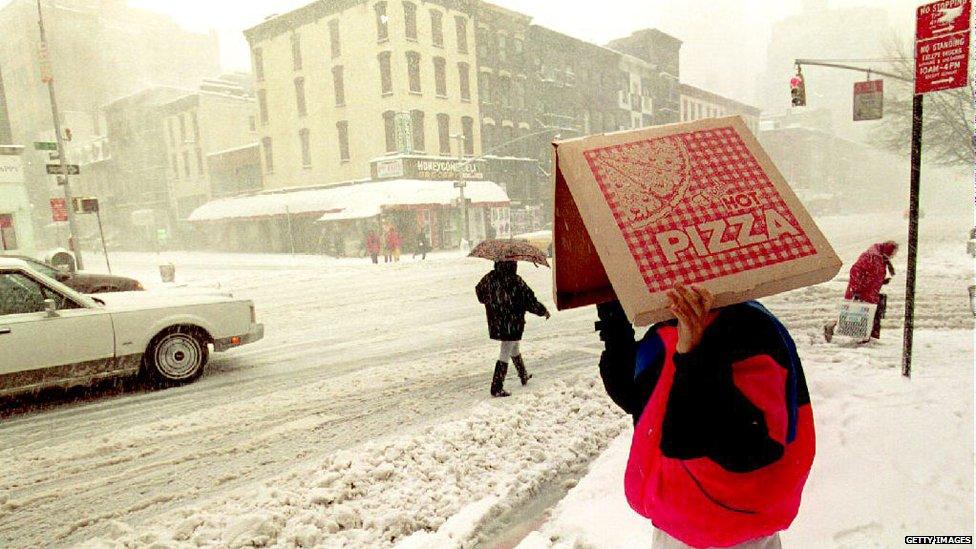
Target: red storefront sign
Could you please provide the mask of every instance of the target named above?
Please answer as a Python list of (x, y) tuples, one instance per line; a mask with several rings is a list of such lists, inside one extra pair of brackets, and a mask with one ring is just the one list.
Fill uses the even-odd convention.
[(940, 1), (920, 6), (917, 11), (915, 53), (915, 93), (920, 94), (950, 89), (965, 86), (967, 82), (969, 50), (969, 28), (971, 17), (971, 0), (940, 0)]
[(52, 218), (54, 222), (61, 222), (68, 221), (68, 213), (65, 200), (64, 198), (53, 198), (49, 200), (52, 212)]

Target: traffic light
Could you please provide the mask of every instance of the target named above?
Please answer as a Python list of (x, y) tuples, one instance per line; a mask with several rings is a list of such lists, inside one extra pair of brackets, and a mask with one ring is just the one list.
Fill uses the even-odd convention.
[(805, 85), (803, 77), (798, 68), (797, 74), (791, 78), (790, 82), (791, 90), (792, 107), (802, 107), (806, 105)]

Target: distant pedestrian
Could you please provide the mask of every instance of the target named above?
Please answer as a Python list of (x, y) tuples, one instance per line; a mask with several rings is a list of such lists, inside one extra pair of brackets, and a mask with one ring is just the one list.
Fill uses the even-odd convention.
[(381, 241), (376, 231), (370, 229), (367, 234), (365, 243), (367, 252), (371, 258), (373, 264), (378, 264), (378, 257), (381, 247)]
[[(861, 254), (850, 270), (849, 280), (844, 299), (870, 303), (877, 305), (870, 337), (858, 343), (866, 343), (873, 339), (880, 339), (881, 319), (885, 316), (886, 296), (880, 293), (882, 287), (890, 282), (890, 277), (896, 273), (891, 260), (898, 251), (898, 244), (892, 240), (881, 243), (877, 243)], [(825, 327), (825, 339), (831, 342), (837, 322), (832, 322)]]
[(396, 227), (391, 224), (388, 229), (386, 235), (386, 262), (394, 261), (398, 263), (400, 259), (401, 243), (401, 239)]
[(476, 287), (476, 294), (479, 301), (485, 305), (490, 339), (500, 341), (500, 353), (495, 365), (489, 393), (494, 397), (505, 397), (511, 395), (502, 387), (507, 373), (509, 358), (514, 364), (523, 387), (532, 376), (527, 372), (519, 347), (525, 324), (525, 313), (528, 312), (549, 319), (550, 315), (545, 306), (540, 303), (531, 289), (517, 273), (517, 264), (513, 261), (499, 261), (494, 263), (494, 269), (483, 277)]
[(426, 233), (425, 229), (421, 228), (420, 229), (417, 237), (416, 248), (412, 258), (415, 258), (417, 254), (420, 254), (422, 260), (426, 260), (426, 255), (429, 250), (430, 246)]

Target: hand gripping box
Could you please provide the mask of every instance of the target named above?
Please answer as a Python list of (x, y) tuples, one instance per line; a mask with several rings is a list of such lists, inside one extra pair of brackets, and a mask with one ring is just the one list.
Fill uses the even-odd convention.
[(843, 264), (760, 145), (738, 115), (586, 137), (554, 142), (554, 290), (557, 309), (570, 309), (618, 298), (631, 321), (639, 327), (672, 318), (665, 293), (677, 283), (702, 285), (715, 295), (718, 307), (831, 280)]

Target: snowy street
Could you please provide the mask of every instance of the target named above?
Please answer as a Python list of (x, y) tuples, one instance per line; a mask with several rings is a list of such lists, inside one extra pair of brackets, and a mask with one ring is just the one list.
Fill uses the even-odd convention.
[[(593, 331), (593, 308), (557, 313), (552, 305), (550, 271), (522, 265), (519, 272), (553, 313), (551, 321), (529, 316), (523, 350), (534, 379), (523, 389), (512, 371), (505, 386), (514, 397), (498, 400), (488, 397), (488, 383), (498, 347), (488, 340), (483, 311), (472, 289), (491, 264), (450, 252), (392, 265), (370, 265), (368, 260), (294, 256), (168, 253), (162, 257), (176, 265), (178, 282), (219, 285), (254, 301), (267, 337), (254, 345), (212, 357), (203, 378), (188, 386), (153, 393), (134, 384), (49, 396), (49, 403), (5, 409), (0, 433), (0, 547), (133, 544), (138, 546), (359, 545), (449, 546), (506, 540), (505, 531), (542, 529), (525, 542), (545, 547), (565, 529), (558, 522), (527, 525), (495, 518), (523, 508), (596, 458), (612, 441), (617, 466), (630, 424), (605, 396), (595, 367), (602, 346)], [(818, 221), (846, 265), (836, 281), (763, 300), (790, 328), (803, 357), (820, 433), (820, 452), (797, 526), (795, 547), (808, 547), (819, 521), (830, 522), (831, 533), (861, 527), (832, 545), (857, 547), (858, 536), (936, 533), (972, 533), (972, 319), (965, 292), (972, 271), (964, 240), (970, 220), (927, 218), (922, 221), (917, 328), (916, 380), (903, 381), (898, 374), (906, 254), (896, 256), (897, 275), (889, 287), (889, 312), (880, 344), (860, 349), (823, 343), (821, 329), (842, 296), (848, 266), (867, 245), (885, 238), (905, 239), (905, 221), (898, 216), (828, 217)], [(914, 496), (899, 492), (899, 483), (880, 485), (877, 501), (845, 496), (836, 483), (867, 483), (873, 475), (896, 475), (915, 488), (936, 484), (938, 491)], [(113, 271), (158, 285), (157, 257), (152, 254), (114, 254)], [(926, 442), (922, 437), (940, 424), (930, 416), (942, 386), (953, 405), (934, 418), (949, 423), (944, 434)], [(879, 399), (894, 411), (890, 421), (873, 422), (868, 411)], [(624, 546), (578, 534), (563, 537), (601, 546)], [(894, 465), (903, 444), (913, 448), (904, 467)], [(862, 516), (847, 524), (841, 511), (857, 507)], [(881, 436), (901, 424), (908, 432), (898, 439)], [(830, 454), (856, 447), (858, 459)], [(925, 522), (935, 513), (948, 513), (944, 523)], [(927, 420), (907, 423), (915, 411)], [(917, 509), (922, 518), (910, 519), (908, 509)], [(905, 526), (885, 522), (894, 514)], [(625, 505), (617, 475), (618, 503)], [(845, 509), (832, 504), (843, 496)]]

